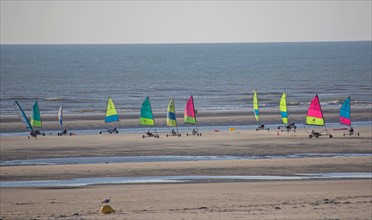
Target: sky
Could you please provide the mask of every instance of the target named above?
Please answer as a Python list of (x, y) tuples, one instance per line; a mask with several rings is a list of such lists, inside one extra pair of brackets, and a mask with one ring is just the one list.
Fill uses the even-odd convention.
[(303, 0), (295, 1), (268, 0), (256, 1), (196, 1), (176, 0), (158, 1), (154, 0), (144, 1), (93, 1), (49, 0), (39, 1), (1, 0), (1, 44), (135, 44), (150, 43), (223, 43), (246, 42), (274, 42), (351, 41), (372, 40), (371, 21), (372, 0), (339, 0), (321, 1), (317, 0), (307, 1)]

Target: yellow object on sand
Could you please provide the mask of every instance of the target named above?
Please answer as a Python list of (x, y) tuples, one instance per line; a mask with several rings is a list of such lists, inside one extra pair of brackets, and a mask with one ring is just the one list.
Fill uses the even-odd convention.
[(101, 212), (104, 214), (108, 214), (115, 213), (115, 210), (109, 205), (105, 205), (101, 207)]
[(234, 127), (230, 127), (229, 130), (230, 131), (235, 131), (235, 128)]

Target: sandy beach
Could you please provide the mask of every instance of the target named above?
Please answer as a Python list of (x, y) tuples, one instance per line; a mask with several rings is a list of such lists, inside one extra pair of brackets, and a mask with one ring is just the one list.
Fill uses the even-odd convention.
[[(206, 180), (183, 183), (154, 183), (95, 185), (76, 187), (46, 187), (0, 188), (0, 219), (7, 219), (372, 219), (372, 179), (344, 179), (251, 181), (243, 180)], [(29, 139), (25, 136), (1, 136), (1, 161), (49, 158), (135, 156), (206, 156), (283, 156), (297, 154), (372, 154), (371, 127), (356, 128), (360, 136), (342, 136), (345, 131), (329, 129), (333, 137), (308, 138), (308, 133), (301, 127), (295, 133), (279, 132), (275, 129), (268, 131), (240, 130), (205, 131), (201, 137), (195, 136), (167, 137), (162, 132), (159, 139), (149, 138), (143, 139), (140, 133), (133, 134), (103, 135), (48, 136)], [(264, 175), (289, 176), (298, 174), (331, 173), (372, 173), (372, 156), (325, 157), (285, 158), (246, 160), (178, 161), (170, 162), (103, 163), (87, 164), (43, 165), (21, 166), (1, 166), (0, 181), (67, 180), (77, 178), (165, 176), (240, 176)], [(105, 215), (100, 213), (101, 201), (109, 195), (112, 199), (110, 205), (117, 211), (113, 214)], [(222, 124), (234, 123), (234, 115), (215, 115)], [(11, 129), (12, 122), (2, 122), (1, 127)], [(369, 118), (368, 112), (364, 112), (359, 118)]]
[[(333, 180), (331, 181), (298, 181), (266, 182), (223, 183), (173, 184), (125, 185), (98, 186), (78, 188), (39, 188), (1, 189), (1, 215), (3, 219), (304, 219), (371, 219), (371, 180)], [(111, 206), (118, 211), (114, 214), (106, 215), (99, 213), (100, 201), (110, 195), (112, 200)]]
[[(372, 33), (371, 28), (372, 0), (284, 1), (249, 1), (203, 1), (64, 0), (18, 1), (0, 0), (1, 17), (0, 64), (0, 220), (251, 220), (372, 220)], [(108, 204), (115, 211), (108, 213), (101, 209)]]

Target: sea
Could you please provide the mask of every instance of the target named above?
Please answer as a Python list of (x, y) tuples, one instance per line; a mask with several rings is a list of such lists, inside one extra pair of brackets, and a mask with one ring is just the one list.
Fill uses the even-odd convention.
[(359, 41), (357, 42), (312, 42), (278, 43), (174, 44), (111, 45), (0, 45), (1, 53), (1, 78), (0, 115), (16, 115), (13, 101), (17, 100), (24, 109), (26, 114), (30, 114), (33, 103), (38, 100), (41, 114), (56, 114), (60, 105), (63, 105), (64, 113), (79, 114), (103, 113), (106, 108), (108, 96), (112, 98), (119, 113), (138, 112), (146, 96), (150, 97), (153, 112), (165, 112), (170, 98), (174, 97), (177, 111), (182, 111), (189, 96), (193, 95), (196, 109), (200, 111), (251, 111), (253, 90), (258, 89), (259, 107), (264, 108), (278, 108), (280, 98), (283, 91), (287, 91), (289, 108), (307, 108), (312, 98), (318, 93), (322, 108), (339, 108), (346, 97), (351, 96), (352, 108), (372, 108), (372, 94), (371, 41)]

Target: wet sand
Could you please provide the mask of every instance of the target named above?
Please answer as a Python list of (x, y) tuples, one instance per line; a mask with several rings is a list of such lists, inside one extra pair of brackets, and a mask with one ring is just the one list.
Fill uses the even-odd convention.
[(28, 139), (24, 136), (1, 137), (1, 152), (0, 159), (5, 160), (70, 157), (117, 156), (180, 155), (285, 155), (303, 153), (371, 153), (371, 128), (355, 128), (355, 132), (359, 132), (361, 136), (342, 136), (345, 131), (341, 130), (336, 131), (329, 129), (333, 136), (333, 139), (323, 135), (319, 138), (308, 138), (309, 134), (303, 129), (297, 129), (296, 133), (278, 132), (274, 130), (267, 131), (241, 130), (230, 131), (226, 130), (217, 132), (209, 131), (202, 133), (202, 137), (194, 136), (187, 136), (183, 133), (181, 137), (166, 137), (166, 133), (161, 133), (159, 139), (149, 138), (142, 139), (142, 133), (134, 134), (93, 135), (57, 136), (40, 136), (36, 139)]
[[(258, 125), (251, 110), (245, 111), (213, 111), (211, 112), (201, 111), (197, 114), (198, 126), (231, 126)], [(104, 120), (104, 113), (85, 113), (83, 114), (63, 114), (64, 126), (73, 131), (78, 133), (78, 130), (99, 130), (110, 125), (105, 125)], [(26, 131), (24, 124), (17, 115), (0, 115), (0, 124), (1, 132), (19, 132)], [(120, 122), (115, 124), (119, 128), (139, 128), (139, 113), (128, 112), (130, 113), (119, 113)], [(260, 119), (263, 123), (275, 125), (281, 124), (281, 119), (278, 110), (266, 109), (264, 108), (260, 110)], [(61, 131), (56, 113), (55, 115), (42, 115), (43, 125), (44, 130), (49, 131)], [(359, 109), (353, 109), (352, 116), (353, 122), (360, 121), (372, 121), (372, 116), (370, 108), (361, 108)], [(303, 124), (305, 120), (307, 109), (293, 109), (290, 113), (290, 119), (299, 124)], [(325, 109), (323, 113), (325, 118), (328, 123), (339, 123), (339, 108), (335, 109)], [(166, 127), (166, 113), (161, 113), (155, 112), (154, 115), (158, 127)], [(182, 112), (177, 112), (178, 125), (183, 126), (183, 117)]]
[[(372, 219), (372, 180), (335, 179), (331, 180), (276, 181), (205, 181), (194, 183), (98, 185), (81, 187), (0, 188), (0, 218), (5, 219)], [(203, 132), (202, 136), (165, 137), (162, 133), (159, 139), (149, 138), (143, 139), (141, 134), (56, 136), (47, 136), (29, 140), (26, 136), (1, 137), (1, 160), (73, 157), (108, 156), (182, 155), (282, 155), (306, 153), (372, 153), (371, 127), (356, 128), (360, 136), (343, 137), (343, 131), (329, 131), (334, 135), (332, 139), (325, 136), (310, 139), (304, 129), (298, 129), (296, 133), (278, 132), (274, 130), (257, 132), (245, 130), (215, 132), (211, 131)], [(23, 180), (66, 179), (88, 177), (117, 177), (175, 175), (293, 175), (297, 173), (348, 172), (372, 172), (372, 157), (308, 158), (211, 161), (131, 163), (113, 163), (66, 165), (22, 166), (0, 167), (0, 181)], [(100, 201), (108, 196), (112, 197), (111, 206), (117, 210), (116, 214), (106, 215), (99, 213)]]
[[(167, 137), (162, 133), (159, 139), (151, 138), (142, 138), (141, 134), (98, 135), (64, 136), (47, 136), (36, 139), (27, 139), (27, 137), (1, 137), (1, 160), (9, 160), (47, 158), (113, 156), (141, 156), (168, 155), (172, 156), (179, 155), (196, 156), (211, 155), (220, 156), (224, 155), (245, 156), (253, 155), (268, 156), (283, 156), (293, 154), (320, 153), (336, 153), (345, 154), (350, 153), (371, 154), (371, 128), (362, 128), (358, 130), (362, 135), (358, 136), (343, 136), (343, 131), (333, 131), (334, 138), (324, 137), (310, 139), (305, 130), (299, 129), (294, 133), (271, 131), (250, 131), (244, 130), (212, 132), (205, 132), (201, 137), (195, 136)], [(6, 181), (13, 180), (31, 180), (64, 179), (87, 177), (117, 177), (150, 176), (187, 175), (293, 175), (297, 173), (346, 172), (371, 172), (372, 162), (371, 157), (308, 158), (241, 160), (213, 161), (148, 162), (144, 163), (111, 163), (58, 165), (20, 166), (13, 166), (1, 167), (0, 180)]]

